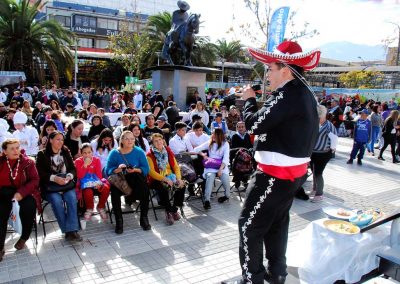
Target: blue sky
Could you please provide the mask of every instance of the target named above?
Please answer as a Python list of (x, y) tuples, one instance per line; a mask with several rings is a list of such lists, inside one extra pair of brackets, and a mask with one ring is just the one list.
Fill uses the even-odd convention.
[[(282, 6), (290, 6), (291, 10), (297, 11), (295, 18), (296, 25), (302, 26), (305, 21), (309, 22), (309, 26), (318, 30), (320, 34), (310, 39), (304, 39), (298, 40), (305, 50), (318, 47), (329, 42), (346, 41), (360, 44), (373, 45), (381, 45), (384, 38), (398, 34), (397, 27), (389, 22), (394, 22), (400, 25), (400, 0), (279, 0), (281, 1), (274, 0), (270, 2), (273, 10)], [(241, 35), (238, 27), (242, 24), (247, 23), (254, 23), (252, 15), (245, 6), (243, 0), (187, 0), (191, 7), (190, 12), (195, 13), (201, 13), (201, 20), (204, 22), (200, 30), (200, 34), (210, 36), (212, 41), (222, 38), (229, 40), (241, 40), (244, 45), (255, 45)], [(237, 32), (228, 34), (226, 33), (232, 25)], [(257, 33), (259, 29), (253, 28), (251, 33)], [(285, 36), (290, 35), (288, 29)]]

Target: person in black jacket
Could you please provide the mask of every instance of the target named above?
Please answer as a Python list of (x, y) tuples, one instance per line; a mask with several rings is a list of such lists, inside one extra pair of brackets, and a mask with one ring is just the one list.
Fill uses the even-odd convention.
[(84, 143), (88, 143), (90, 142), (87, 136), (83, 135), (82, 135), (84, 127), (84, 124), (82, 120), (76, 119), (68, 126), (67, 135), (66, 133), (64, 145), (69, 149), (72, 156), (74, 160), (80, 157), (81, 155), (80, 150), (80, 146)]
[(396, 139), (396, 132), (400, 127), (398, 124), (399, 113), (400, 112), (396, 110), (392, 110), (389, 116), (385, 121), (384, 126), (382, 132), (382, 136), (384, 139), (384, 144), (380, 151), (380, 153), (378, 157), (379, 160), (384, 160), (383, 156), (382, 156), (384, 152), (388, 146), (389, 145), (391, 146), (391, 150), (392, 158), (393, 163), (399, 163), (399, 160), (396, 159), (395, 151)]
[(108, 127), (104, 126), (106, 125), (103, 125), (103, 121), (100, 115), (94, 115), (92, 118), (92, 125), (89, 130), (88, 137), (89, 141), (90, 140), (94, 137), (100, 135), (101, 131)]
[[(239, 257), (242, 270), (242, 278), (238, 281), (222, 283), (264, 283), (264, 279), (270, 283), (284, 283), (287, 275), (286, 256), (285, 258), (288, 237), (289, 213), (296, 191), (306, 179), (307, 166), (318, 135), (319, 121), (317, 111), (317, 102), (307, 85), (302, 75), (305, 70), (311, 70), (317, 66), (320, 55), (320, 51), (312, 51), (308, 53), (303, 53), (301, 48), (296, 42), (286, 41), (276, 47), (280, 54), (249, 48), (249, 52), (258, 60), (269, 65), (267, 78), (273, 91), (261, 109), (257, 109), (256, 95), (250, 85), (244, 88), (243, 97), (245, 101), (244, 112), (244, 118), (247, 129), (255, 136), (255, 159), (258, 164), (256, 172), (252, 175), (248, 187), (248, 194), (238, 222), (240, 239), (239, 252)], [(263, 245), (265, 245), (265, 254), (268, 261), (268, 269), (263, 266)]]
[(241, 148), (252, 149), (253, 147), (252, 142), (251, 144), (250, 136), (246, 131), (246, 127), (244, 122), (243, 121), (239, 121), (236, 126), (236, 127), (237, 132), (236, 133), (232, 135), (231, 142), (231, 149), (237, 148)]

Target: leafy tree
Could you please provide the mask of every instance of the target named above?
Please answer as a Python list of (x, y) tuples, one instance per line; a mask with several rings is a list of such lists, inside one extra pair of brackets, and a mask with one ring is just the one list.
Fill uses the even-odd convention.
[[(258, 46), (265, 47), (267, 40), (268, 42), (269, 34), (270, 21), (272, 14), (273, 10), (271, 7), (271, 0), (243, 0), (247, 8), (253, 13), (255, 17), (253, 23), (245, 23), (240, 26), (240, 33), (249, 39)], [(302, 38), (308, 38), (318, 34), (318, 31), (315, 29), (310, 29), (308, 22), (303, 23), (301, 31), (294, 28), (300, 25), (295, 22), (296, 11), (291, 11), (289, 15), (288, 26), (292, 28), (291, 32), (291, 36), (286, 39), (295, 40)], [(260, 42), (259, 33), (254, 33), (254, 30), (258, 30), (265, 37), (262, 37)], [(233, 26), (231, 27), (230, 32), (234, 32)]]
[(147, 33), (139, 33), (129, 32), (127, 24), (122, 24), (120, 31), (117, 35), (110, 36), (110, 43), (109, 48), (113, 54), (112, 60), (118, 63), (128, 72), (129, 76), (133, 76), (135, 73), (137, 77), (140, 77), (144, 66), (143, 62), (149, 52), (151, 44)]
[(351, 72), (344, 73), (339, 76), (339, 82), (343, 84), (348, 88), (358, 88), (362, 89), (369, 88), (375, 88), (379, 87), (383, 80), (384, 75), (381, 72), (377, 71), (349, 71)]
[(28, 0), (17, 1), (13, 0), (0, 0), (0, 68), (4, 70), (25, 71), (29, 81), (38, 80), (43, 83), (46, 65), (49, 70), (55, 82), (58, 82), (60, 74), (68, 74), (73, 77), (70, 71), (73, 65), (73, 57), (69, 49), (73, 42), (74, 37), (73, 33), (64, 28), (57, 22), (53, 20), (47, 20), (39, 21), (35, 20), (38, 14), (39, 8), (45, 3), (41, 0), (38, 0), (31, 5)]

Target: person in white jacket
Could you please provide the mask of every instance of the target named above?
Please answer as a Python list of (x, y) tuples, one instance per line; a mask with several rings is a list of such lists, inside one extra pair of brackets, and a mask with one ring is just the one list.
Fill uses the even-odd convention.
[(28, 119), (26, 114), (19, 111), (14, 115), (13, 120), (16, 131), (13, 133), (13, 137), (19, 140), (21, 148), (25, 150), (26, 155), (31, 156), (36, 156), (38, 152), (39, 148), (38, 147), (39, 135), (37, 131), (34, 127), (26, 125)]
[(9, 131), (8, 133), (9, 125), (6, 120), (1, 118), (0, 121), (0, 147), (4, 141), (8, 138), (13, 138), (13, 136)]

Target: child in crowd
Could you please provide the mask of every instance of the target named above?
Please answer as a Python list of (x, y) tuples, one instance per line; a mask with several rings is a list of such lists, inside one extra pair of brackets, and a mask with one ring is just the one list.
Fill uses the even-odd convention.
[(105, 209), (105, 204), (109, 196), (110, 188), (107, 181), (102, 178), (102, 168), (100, 159), (93, 156), (92, 146), (88, 143), (83, 143), (80, 149), (82, 156), (74, 161), (77, 173), (77, 195), (79, 200), (83, 195), (83, 199), (86, 206), (86, 211), (84, 214), (84, 218), (86, 221), (90, 221), (94, 210), (94, 196), (93, 192), (96, 191), (99, 193), (99, 201), (97, 206), (97, 210), (103, 221), (107, 220), (107, 215)]
[(365, 109), (361, 111), (360, 118), (355, 122), (354, 133), (354, 142), (352, 150), (350, 155), (350, 159), (347, 162), (347, 164), (352, 164), (355, 158), (358, 152), (357, 160), (357, 164), (362, 166), (362, 159), (364, 155), (366, 144), (370, 142), (371, 136), (371, 130), (372, 132), (371, 122), (367, 118), (369, 114), (368, 110)]

